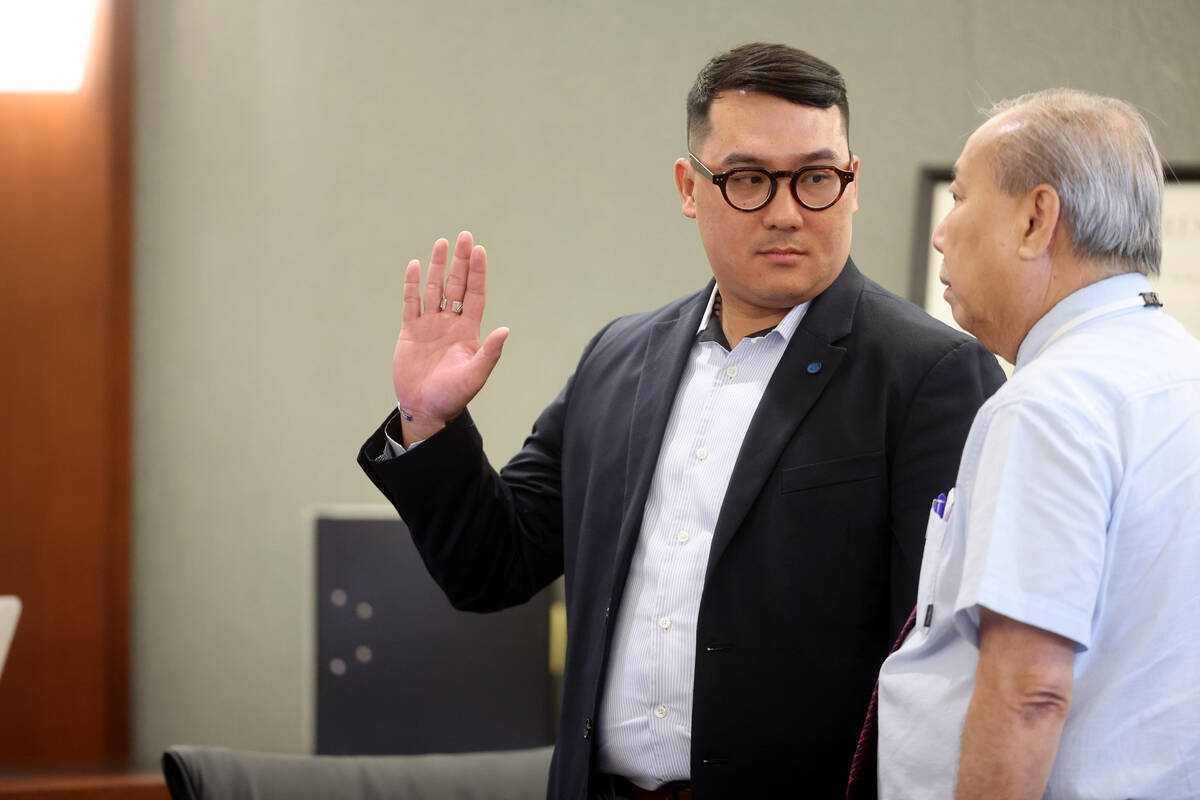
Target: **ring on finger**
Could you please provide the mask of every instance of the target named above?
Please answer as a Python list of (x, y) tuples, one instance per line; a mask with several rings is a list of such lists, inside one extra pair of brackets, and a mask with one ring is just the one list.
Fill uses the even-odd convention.
[(451, 309), (452, 313), (461, 314), (463, 311), (463, 303), (460, 301), (451, 301)]
[(440, 302), (439, 306), (439, 310), (445, 310), (447, 303), (447, 299), (444, 295)]

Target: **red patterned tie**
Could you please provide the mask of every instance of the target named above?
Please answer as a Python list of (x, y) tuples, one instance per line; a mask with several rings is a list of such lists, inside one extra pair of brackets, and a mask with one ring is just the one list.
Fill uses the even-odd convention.
[[(877, 746), (877, 731), (876, 720), (878, 697), (878, 679), (871, 696), (865, 719), (852, 761), (846, 791), (846, 800), (851, 800), (855, 782), (865, 764), (875, 757)], [(906, 637), (915, 625), (917, 609), (915, 605), (890, 651), (892, 653), (899, 649)]]

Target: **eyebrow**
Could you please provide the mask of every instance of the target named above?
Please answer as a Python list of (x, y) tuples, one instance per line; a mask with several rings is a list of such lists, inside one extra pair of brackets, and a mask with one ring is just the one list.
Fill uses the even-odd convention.
[[(828, 162), (837, 163), (841, 160), (837, 151), (827, 148), (822, 148), (800, 154), (797, 159), (804, 163)], [(765, 159), (753, 154), (735, 151), (729, 154), (720, 162), (722, 166), (730, 166), (736, 164), (752, 164), (759, 165), (765, 163)]]

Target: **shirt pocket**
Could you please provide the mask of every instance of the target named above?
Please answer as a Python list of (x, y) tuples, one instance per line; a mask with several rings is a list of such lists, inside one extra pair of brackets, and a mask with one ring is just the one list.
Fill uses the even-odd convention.
[(875, 452), (782, 469), (781, 474), (781, 492), (787, 493), (880, 477), (885, 474), (884, 451)]
[(940, 567), (942, 560), (947, 528), (954, 507), (955, 493), (953, 488), (947, 495), (945, 506), (941, 515), (931, 508), (927, 524), (918, 588), (917, 627), (923, 631), (933, 623), (934, 604)]

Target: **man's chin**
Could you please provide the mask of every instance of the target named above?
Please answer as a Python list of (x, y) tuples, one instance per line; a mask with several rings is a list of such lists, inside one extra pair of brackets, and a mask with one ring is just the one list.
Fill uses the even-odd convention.
[(961, 305), (951, 301), (948, 301), (950, 305), (952, 318), (957, 325), (964, 331), (978, 339), (975, 322), (970, 316), (966, 314)]
[(958, 326), (965, 328), (962, 321), (964, 317), (962, 307), (956, 300), (953, 294), (950, 286), (946, 286), (942, 296), (944, 301), (946, 302), (950, 309), (952, 317)]

